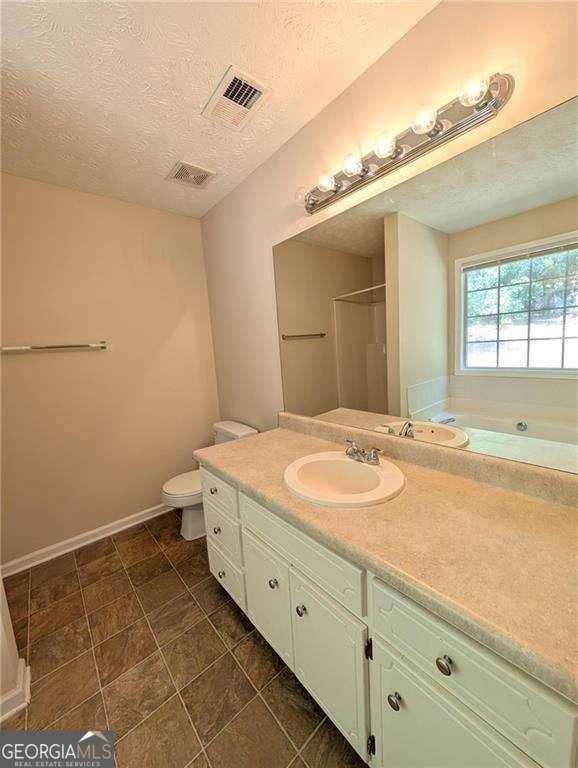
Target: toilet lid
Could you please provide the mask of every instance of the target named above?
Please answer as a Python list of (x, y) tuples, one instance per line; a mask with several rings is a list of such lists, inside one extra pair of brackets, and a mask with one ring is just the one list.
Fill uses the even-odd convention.
[(185, 496), (201, 492), (201, 486), (200, 471), (196, 470), (180, 474), (167, 481), (163, 486), (163, 492), (173, 496)]

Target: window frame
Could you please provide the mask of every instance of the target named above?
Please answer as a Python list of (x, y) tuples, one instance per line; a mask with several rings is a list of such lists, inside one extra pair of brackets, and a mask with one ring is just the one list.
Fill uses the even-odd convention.
[(465, 322), (464, 313), (466, 269), (496, 261), (533, 256), (533, 251), (539, 251), (544, 249), (569, 246), (578, 242), (578, 229), (558, 235), (486, 252), (477, 253), (454, 261), (454, 375), (475, 376), (486, 376), (506, 378), (525, 378), (572, 379), (578, 377), (578, 369), (564, 369), (548, 368), (544, 369), (512, 368), (481, 368), (465, 367)]

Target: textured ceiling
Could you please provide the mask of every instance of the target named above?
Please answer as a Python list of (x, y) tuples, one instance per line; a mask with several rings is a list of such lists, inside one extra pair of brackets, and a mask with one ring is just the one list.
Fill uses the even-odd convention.
[[(413, 2), (188, 3), (168, 2), (6, 2), (2, 3), (3, 115), (3, 167), (6, 172), (195, 216), (202, 215), (332, 100), (436, 4), (437, 0)], [(240, 132), (210, 122), (199, 115), (228, 66), (234, 64), (271, 89), (267, 101)], [(201, 191), (164, 180), (178, 159), (208, 168), (219, 176)]]
[(470, 228), (578, 194), (578, 97), (464, 153), (303, 233), (298, 239), (335, 249), (362, 255), (378, 255), (383, 253), (383, 215), (392, 212), (401, 212), (423, 223), (448, 233)]

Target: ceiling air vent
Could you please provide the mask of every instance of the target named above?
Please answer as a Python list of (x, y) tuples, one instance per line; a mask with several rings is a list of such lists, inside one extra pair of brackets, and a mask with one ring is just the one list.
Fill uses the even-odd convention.
[(249, 118), (254, 114), (264, 101), (266, 91), (264, 87), (251, 77), (231, 66), (227, 71), (202, 112), (203, 116), (236, 129), (241, 128)]
[(216, 175), (212, 172), (194, 165), (179, 161), (171, 170), (167, 177), (168, 180), (173, 180), (181, 183), (200, 188), (205, 187), (210, 180)]

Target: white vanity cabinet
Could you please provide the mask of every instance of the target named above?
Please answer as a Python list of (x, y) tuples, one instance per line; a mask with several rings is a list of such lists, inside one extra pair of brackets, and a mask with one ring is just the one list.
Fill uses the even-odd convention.
[(375, 765), (381, 768), (536, 768), (536, 764), (454, 699), (444, 694), (443, 690), (425, 676), (416, 674), (407, 664), (384, 643), (373, 638), (373, 659), (370, 665), (372, 726), (376, 739)]
[(249, 531), (245, 529), (242, 534), (242, 540), (245, 562), (245, 573), (247, 604), (247, 615), (265, 638), (289, 667), (293, 669), (293, 645), (291, 615), (291, 604), (289, 570), (289, 563)]
[(210, 570), (324, 710), (362, 758), (375, 768), (576, 768), (577, 709), (533, 679), (363, 569), (318, 542), (218, 476), (201, 467)]

